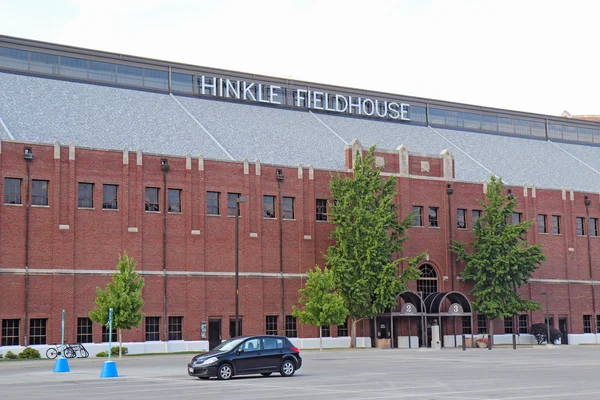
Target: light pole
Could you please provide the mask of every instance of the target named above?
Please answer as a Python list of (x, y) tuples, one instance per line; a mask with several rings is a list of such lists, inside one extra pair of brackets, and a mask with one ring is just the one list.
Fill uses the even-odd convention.
[(240, 334), (239, 329), (239, 227), (240, 207), (240, 203), (247, 202), (247, 197), (236, 197), (235, 234), (235, 334), (236, 338)]
[(591, 246), (590, 238), (591, 234), (590, 229), (592, 227), (590, 223), (589, 208), (591, 201), (586, 194), (584, 197), (584, 204), (586, 208), (587, 232), (587, 241), (588, 263), (590, 277), (592, 296), (593, 322), (594, 326), (593, 331), (595, 334), (596, 340), (596, 344), (598, 341), (598, 327), (596, 307), (594, 282), (593, 273), (592, 263)]
[(549, 324), (550, 320), (549, 319), (548, 300), (548, 296), (547, 292), (542, 292), (541, 294), (545, 296), (546, 314), (547, 335), (547, 344), (550, 344), (550, 328)]

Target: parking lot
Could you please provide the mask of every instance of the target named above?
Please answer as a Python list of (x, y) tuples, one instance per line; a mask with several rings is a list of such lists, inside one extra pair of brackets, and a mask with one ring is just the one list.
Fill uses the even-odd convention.
[(439, 352), (428, 350), (385, 350), (375, 349), (316, 351), (301, 351), (305, 365), (292, 378), (249, 376), (234, 378), (229, 381), (203, 381), (186, 375), (186, 365), (193, 355), (133, 356), (116, 360), (120, 377), (111, 379), (99, 379), (103, 359), (69, 359), (70, 373), (56, 374), (52, 372), (54, 364), (52, 360), (0, 362), (0, 398), (5, 399), (157, 399), (195, 399), (202, 398), (225, 399), (432, 399), (583, 399), (600, 398), (600, 346), (557, 346), (553, 348), (500, 348), (489, 351), (485, 349), (445, 349)]

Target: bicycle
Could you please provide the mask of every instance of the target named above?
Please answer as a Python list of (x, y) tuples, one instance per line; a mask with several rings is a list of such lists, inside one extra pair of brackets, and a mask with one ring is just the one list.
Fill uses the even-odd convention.
[(87, 358), (89, 355), (89, 353), (85, 347), (80, 343), (78, 343), (73, 345), (69, 345), (69, 347), (72, 351), (72, 356), (69, 358), (73, 358), (77, 356), (77, 353), (79, 353), (78, 357), (81, 358)]
[(65, 357), (69, 358), (73, 358), (76, 355), (73, 349), (67, 344), (64, 345), (56, 344), (55, 347), (51, 347), (47, 349), (46, 353), (46, 357), (50, 359), (54, 359), (58, 356), (62, 355), (64, 353)]

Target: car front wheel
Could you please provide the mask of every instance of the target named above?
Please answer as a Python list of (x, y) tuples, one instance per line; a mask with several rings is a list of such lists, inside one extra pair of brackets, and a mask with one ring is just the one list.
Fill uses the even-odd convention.
[(233, 374), (232, 368), (230, 364), (224, 364), (219, 367), (217, 374), (217, 378), (220, 380), (226, 380), (230, 379)]
[(283, 377), (288, 377), (292, 376), (295, 372), (295, 365), (293, 361), (288, 359), (289, 360), (284, 360), (280, 368), (280, 372)]

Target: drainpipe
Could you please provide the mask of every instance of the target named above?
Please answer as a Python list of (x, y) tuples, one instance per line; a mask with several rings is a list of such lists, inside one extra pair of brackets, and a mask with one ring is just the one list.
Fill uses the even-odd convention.
[(285, 334), (285, 287), (284, 283), (283, 262), (283, 237), (282, 224), (283, 214), (282, 210), (283, 200), (281, 196), (281, 184), (284, 180), (283, 170), (277, 169), (276, 171), (278, 187), (279, 209), (279, 261), (280, 265), (281, 285), (281, 314), (282, 318), (281, 329), (281, 335), (284, 336)]
[(454, 291), (455, 289), (455, 270), (454, 255), (451, 249), (453, 238), (452, 214), (451, 201), (451, 196), (453, 195), (454, 191), (451, 184), (447, 184), (446, 192), (448, 196), (448, 212), (449, 234), (449, 239), (450, 265), (451, 269), (450, 273), (451, 285), (451, 290)]
[(164, 206), (163, 215), (163, 276), (164, 285), (163, 308), (164, 312), (163, 317), (163, 338), (165, 345), (165, 354), (168, 350), (167, 345), (168, 339), (167, 326), (168, 328), (167, 297), (167, 265), (166, 261), (167, 253), (167, 215), (168, 205), (167, 173), (169, 170), (168, 160), (165, 158), (161, 158), (161, 169), (163, 173), (163, 208)]
[(595, 333), (596, 343), (598, 343), (598, 327), (596, 307), (595, 292), (595, 288), (593, 274), (591, 248), (590, 226), (589, 207), (591, 205), (591, 201), (586, 194), (584, 197), (584, 203), (586, 208), (587, 230), (587, 245), (588, 259), (588, 263), (591, 285), (592, 294), (593, 316), (593, 332)]
[(26, 211), (25, 254), (25, 305), (24, 338), (24, 346), (28, 347), (28, 335), (29, 319), (28, 315), (29, 301), (29, 240), (30, 214), (30, 164), (33, 159), (33, 155), (31, 147), (24, 147), (24, 158), (26, 162), (27, 170), (26, 195)]

